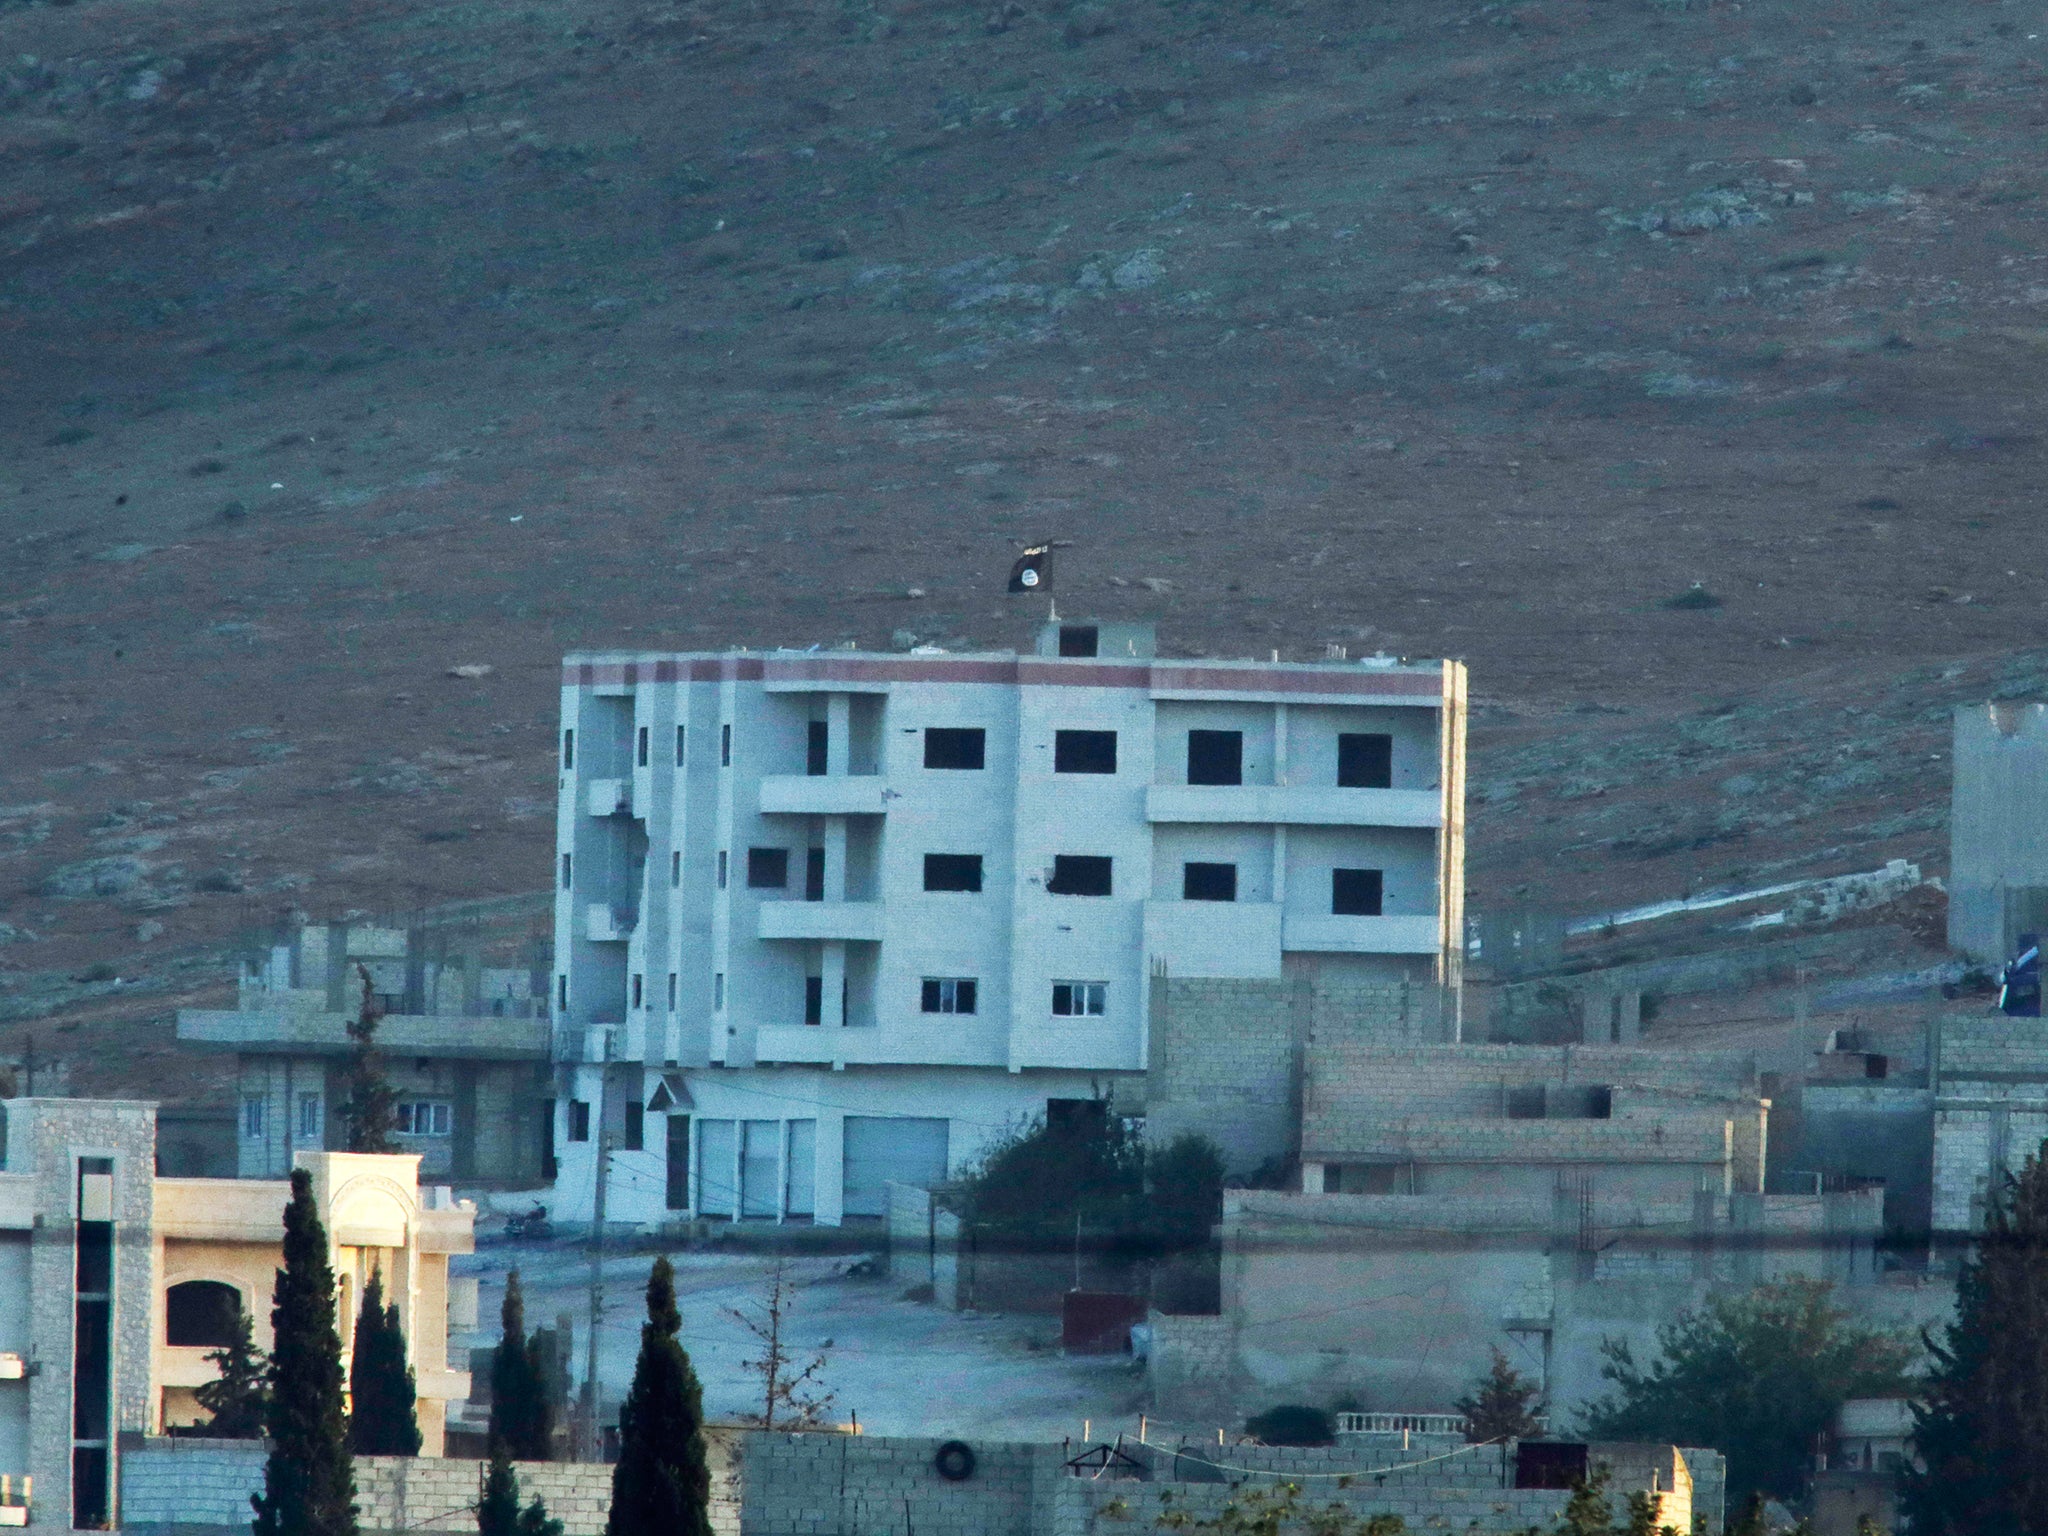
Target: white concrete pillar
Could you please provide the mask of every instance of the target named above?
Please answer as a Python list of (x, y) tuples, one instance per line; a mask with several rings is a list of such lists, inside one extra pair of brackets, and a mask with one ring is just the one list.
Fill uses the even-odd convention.
[(821, 1024), (828, 1029), (845, 1025), (845, 988), (847, 947), (845, 941), (827, 941), (822, 946), (822, 977)]
[(827, 774), (834, 778), (848, 775), (850, 760), (850, 695), (843, 693), (834, 693), (827, 696), (828, 745), (827, 758)]

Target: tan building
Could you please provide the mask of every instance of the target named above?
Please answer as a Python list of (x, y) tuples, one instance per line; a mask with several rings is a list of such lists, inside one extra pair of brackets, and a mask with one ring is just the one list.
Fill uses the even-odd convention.
[[(280, 1251), (289, 1182), (155, 1177), (155, 1105), (120, 1101), (18, 1099), (4, 1102), (5, 1166), (0, 1171), (0, 1525), (28, 1523), (86, 1530), (114, 1522), (120, 1437), (199, 1421), (193, 1390), (216, 1374), (204, 1356), (227, 1338), (241, 1309), (253, 1315), (255, 1341), (268, 1347), (270, 1299)], [(468, 1396), (469, 1373), (448, 1369), (449, 1256), (472, 1251), (474, 1210), (439, 1188), (420, 1188), (418, 1156), (300, 1152), (297, 1163), (310, 1170), (338, 1281), (343, 1354), (347, 1357), (362, 1286), (380, 1271), (413, 1355), (425, 1455), (440, 1454), (447, 1403)], [(458, 1311), (474, 1312), (474, 1288), (457, 1284)]]

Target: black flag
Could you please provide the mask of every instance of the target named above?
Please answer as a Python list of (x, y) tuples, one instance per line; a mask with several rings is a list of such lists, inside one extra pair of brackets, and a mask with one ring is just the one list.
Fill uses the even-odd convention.
[(1012, 594), (1031, 593), (1050, 589), (1049, 563), (1051, 546), (1042, 544), (1027, 548), (1011, 568), (1006, 591)]

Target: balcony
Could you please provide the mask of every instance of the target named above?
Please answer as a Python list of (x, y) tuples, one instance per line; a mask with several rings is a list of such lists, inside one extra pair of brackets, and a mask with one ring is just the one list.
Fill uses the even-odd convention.
[(585, 937), (592, 942), (628, 942), (637, 928), (637, 910), (615, 907), (607, 903), (592, 903), (586, 909)]
[(1438, 828), (1442, 823), (1442, 797), (1438, 791), (1265, 785), (1153, 785), (1147, 791), (1147, 820), (1154, 823), (1237, 823)]
[(1281, 973), (1282, 907), (1267, 902), (1147, 901), (1144, 913), (1144, 938), (1148, 961), (1164, 961), (1169, 974), (1177, 978), (1277, 978)]
[(1436, 915), (1351, 916), (1293, 913), (1286, 915), (1282, 927), (1281, 947), (1284, 951), (1363, 954), (1434, 955), (1442, 948), (1441, 923)]
[(633, 784), (631, 778), (596, 778), (588, 781), (586, 787), (587, 814), (594, 817), (609, 817), (617, 815), (631, 815), (633, 811)]
[(888, 793), (886, 780), (878, 775), (782, 775), (765, 777), (760, 782), (759, 805), (760, 813), (823, 816), (884, 815)]
[(1008, 1065), (1006, 1033), (999, 1021), (974, 1017), (946, 1016), (943, 1023), (928, 1024), (920, 1022), (894, 1024), (887, 1027), (843, 1027), (763, 1025), (756, 1032), (755, 1060), (764, 1063), (946, 1065), (995, 1067)]
[(758, 909), (757, 937), (763, 940), (798, 940), (880, 942), (884, 923), (880, 902), (822, 902), (782, 900), (762, 903)]

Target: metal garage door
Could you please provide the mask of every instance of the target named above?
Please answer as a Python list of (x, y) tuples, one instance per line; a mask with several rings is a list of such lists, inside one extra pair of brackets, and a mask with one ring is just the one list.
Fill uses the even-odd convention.
[(697, 1211), (700, 1216), (735, 1216), (735, 1195), (736, 1152), (735, 1121), (701, 1119), (699, 1125)]
[(847, 1116), (844, 1122), (844, 1213), (848, 1216), (880, 1217), (886, 1214), (886, 1184), (892, 1181), (927, 1188), (944, 1180), (947, 1168), (948, 1122), (943, 1119)]
[(747, 1120), (742, 1123), (741, 1216), (751, 1218), (773, 1218), (778, 1216), (782, 1122), (775, 1120)]

